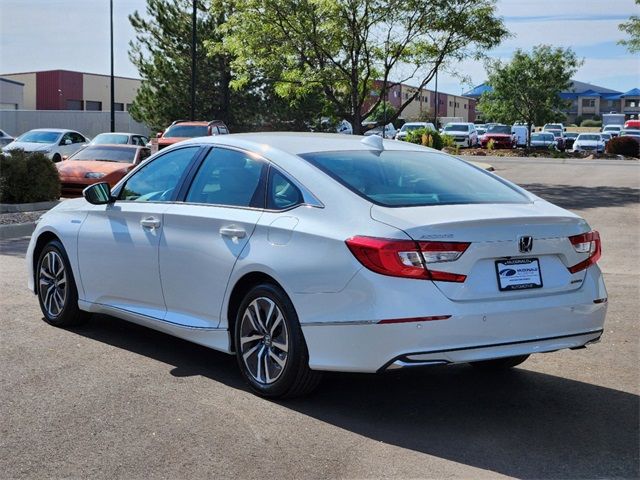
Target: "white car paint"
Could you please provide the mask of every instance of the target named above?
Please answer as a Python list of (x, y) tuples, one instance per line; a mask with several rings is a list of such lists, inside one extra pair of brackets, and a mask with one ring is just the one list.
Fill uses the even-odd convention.
[(580, 133), (574, 142), (573, 147), (573, 151), (577, 152), (581, 151), (585, 151), (604, 152), (605, 146), (605, 142), (601, 135), (596, 133)]
[[(77, 131), (64, 129), (44, 128), (42, 129), (33, 129), (21, 135), (12, 142), (2, 148), (3, 152), (7, 153), (15, 149), (21, 149), (27, 152), (39, 152), (43, 153), (53, 160), (58, 161), (63, 159), (63, 157), (71, 155), (85, 146), (89, 139)], [(30, 134), (37, 134), (40, 133), (49, 133), (51, 137), (50, 141), (44, 142), (33, 142), (27, 141)]]
[(468, 122), (464, 123), (449, 123), (444, 126), (442, 130), (443, 134), (452, 137), (455, 145), (466, 147), (472, 147), (477, 145), (479, 141), (475, 124)]
[[(362, 137), (333, 134), (274, 133), (215, 136), (188, 140), (156, 154), (119, 182), (115, 192), (144, 166), (177, 149), (194, 145), (238, 149), (264, 158), (303, 191), (304, 203), (284, 211), (189, 203), (116, 201), (108, 205), (91, 205), (85, 199), (66, 200), (43, 216), (31, 238), (27, 254), (29, 288), (34, 291), (34, 257), (40, 236), (56, 235), (65, 247), (77, 283), (80, 309), (114, 315), (224, 352), (231, 352), (228, 314), (232, 290), (246, 275), (258, 273), (269, 276), (285, 290), (297, 312), (309, 353), (311, 369), (368, 372), (411, 365), (466, 362), (581, 347), (600, 338), (605, 318), (607, 293), (597, 264), (571, 274), (567, 268), (587, 259), (588, 254), (577, 252), (567, 237), (588, 233), (591, 227), (577, 215), (553, 205), (504, 180), (470, 165), (474, 175), (486, 175), (520, 194), (522, 203), (388, 207), (377, 205), (350, 190), (299, 156), (311, 152), (370, 152), (375, 142), (362, 143)], [(436, 264), (438, 271), (467, 274), (463, 283), (386, 276), (364, 267), (345, 245), (345, 240), (355, 236), (422, 241), (471, 242), (467, 250), (455, 261)], [(539, 258), (544, 286), (538, 289), (499, 291), (494, 261), (506, 258)], [(413, 152), (452, 158), (415, 144), (380, 140), (385, 152)], [(530, 253), (519, 252), (519, 236), (530, 235), (535, 245)], [(142, 227), (141, 220), (157, 219), (155, 228)]]
[(419, 129), (429, 129), (435, 131), (436, 129), (433, 123), (427, 122), (408, 122), (403, 124), (401, 128), (397, 132), (394, 138), (397, 140), (403, 140), (408, 136), (409, 131)]

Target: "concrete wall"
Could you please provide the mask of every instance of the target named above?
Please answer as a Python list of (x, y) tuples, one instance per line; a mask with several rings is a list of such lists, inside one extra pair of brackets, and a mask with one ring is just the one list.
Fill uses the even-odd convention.
[(24, 84), (13, 80), (0, 78), (0, 109), (24, 109)]
[[(14, 137), (34, 128), (66, 128), (78, 131), (90, 137), (110, 130), (110, 112), (63, 111), (57, 110), (43, 110), (39, 111), (19, 110), (0, 110), (0, 128)], [(133, 120), (127, 112), (116, 112), (115, 118), (116, 122), (116, 131), (129, 132), (150, 135), (150, 130), (144, 125)]]

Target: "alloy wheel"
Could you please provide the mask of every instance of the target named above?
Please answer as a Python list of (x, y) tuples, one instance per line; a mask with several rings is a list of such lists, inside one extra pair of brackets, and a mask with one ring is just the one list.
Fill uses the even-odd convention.
[(258, 297), (249, 304), (242, 315), (240, 329), (240, 343), (239, 348), (245, 367), (254, 380), (265, 385), (274, 383), (282, 374), (287, 363), (289, 350), (289, 334), (285, 320), (281, 311), (274, 301), (266, 297)]
[(67, 297), (67, 277), (64, 263), (61, 257), (57, 252), (52, 250), (46, 253), (40, 264), (39, 275), (39, 286), (38, 291), (44, 308), (50, 318), (55, 318), (59, 316), (64, 309)]

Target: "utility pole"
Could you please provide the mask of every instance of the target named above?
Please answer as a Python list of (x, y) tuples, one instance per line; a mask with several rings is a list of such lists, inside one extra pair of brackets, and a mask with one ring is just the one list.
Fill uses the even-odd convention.
[(191, 94), (190, 117), (191, 120), (195, 120), (195, 112), (196, 90), (196, 44), (197, 34), (196, 30), (197, 14), (197, 0), (193, 0), (192, 17), (192, 27), (191, 50)]
[(115, 85), (114, 76), (114, 43), (113, 26), (113, 0), (110, 0), (110, 131), (115, 133), (115, 100), (114, 83)]

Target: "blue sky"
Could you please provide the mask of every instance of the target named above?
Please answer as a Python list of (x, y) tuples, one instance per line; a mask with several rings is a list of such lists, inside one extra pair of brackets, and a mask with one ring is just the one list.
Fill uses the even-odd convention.
[[(514, 36), (490, 53), (493, 58), (508, 59), (516, 48), (526, 49), (541, 43), (573, 48), (585, 62), (576, 75), (575, 79), (623, 91), (640, 86), (640, 60), (615, 43), (623, 36), (617, 25), (633, 14), (640, 14), (640, 10), (633, 0), (498, 0), (498, 11)], [(6, 73), (60, 68), (106, 74), (109, 70), (109, 0), (0, 0), (0, 73)], [(137, 71), (127, 58), (128, 43), (134, 36), (126, 16), (135, 10), (144, 11), (146, 0), (114, 0), (115, 32), (115, 70), (118, 75), (137, 77)], [(468, 61), (455, 65), (455, 73), (468, 77), (470, 82), (464, 85), (457, 76), (444, 73), (439, 78), (439, 90), (458, 94), (485, 80), (484, 65), (480, 62)]]

